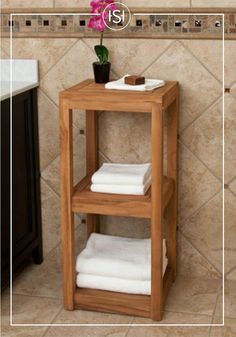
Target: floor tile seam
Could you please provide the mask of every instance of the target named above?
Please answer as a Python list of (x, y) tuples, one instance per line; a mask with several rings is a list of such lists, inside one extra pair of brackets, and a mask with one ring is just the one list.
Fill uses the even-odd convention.
[(59, 295), (61, 296), (53, 295), (44, 295), (32, 294), (26, 293), (23, 291), (16, 291), (18, 290), (14, 291), (13, 289), (13, 296), (15, 295), (24, 296), (31, 297), (40, 298), (53, 299), (60, 300), (58, 299), (62, 300), (63, 298), (63, 296)]
[(125, 333), (124, 337), (128, 337), (130, 331), (132, 327), (132, 325), (134, 321), (135, 317), (132, 317), (128, 327), (127, 328), (126, 332)]
[[(178, 314), (189, 315), (193, 315), (193, 313), (191, 312), (188, 313), (186, 312), (175, 310), (165, 309), (164, 312), (166, 312), (176, 314), (174, 313)], [(201, 316), (207, 318), (205, 317), (210, 318), (211, 318), (211, 315), (210, 314), (194, 313), (195, 314), (198, 316)], [(202, 281), (202, 278), (197, 277), (195, 278), (190, 278), (193, 279), (201, 279)], [(183, 277), (182, 275), (181, 277)], [(208, 278), (207, 280), (209, 280)], [(185, 324), (184, 322), (183, 324)], [(192, 324), (194, 324), (193, 322)]]
[[(33, 297), (43, 299), (48, 299), (57, 300), (61, 302), (62, 301), (62, 297), (54, 297), (50, 296), (34, 295), (23, 293), (25, 294), (21, 293), (17, 293), (13, 291), (13, 298), (14, 296), (14, 295), (26, 297)], [(13, 287), (14, 289), (14, 286)]]

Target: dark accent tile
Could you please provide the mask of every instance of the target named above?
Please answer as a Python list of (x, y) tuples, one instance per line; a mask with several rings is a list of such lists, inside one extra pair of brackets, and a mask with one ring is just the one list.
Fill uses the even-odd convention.
[(160, 27), (158, 26), (162, 26), (162, 21), (161, 20), (157, 20), (155, 23), (155, 26)]
[(79, 24), (80, 22), (80, 26), (86, 26), (86, 20), (80, 20)]
[(182, 23), (180, 20), (176, 20), (175, 23), (175, 27), (181, 27)]
[(49, 20), (43, 20), (43, 26), (49, 26)]
[(226, 87), (228, 88), (225, 88), (225, 93), (230, 93), (230, 88)]
[(136, 26), (138, 26), (138, 27), (142, 26), (142, 21), (143, 20), (140, 19), (136, 20)]
[(67, 26), (67, 20), (61, 20), (61, 26)]
[(215, 27), (222, 27), (222, 22), (217, 20), (215, 23)]
[(26, 26), (31, 26), (31, 20), (26, 20), (25, 23)]
[(202, 24), (201, 20), (195, 20), (195, 27), (201, 27), (202, 25)]

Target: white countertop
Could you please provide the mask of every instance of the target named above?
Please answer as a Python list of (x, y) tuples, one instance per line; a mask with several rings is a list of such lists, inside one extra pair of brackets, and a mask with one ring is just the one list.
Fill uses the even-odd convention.
[[(38, 60), (24, 60), (18, 59), (20, 60), (12, 60), (12, 62), (9, 60), (0, 60), (1, 72), (0, 93), (0, 99), (1, 101), (10, 97), (11, 95), (11, 88), (12, 90), (12, 97), (23, 92), (29, 90), (38, 86), (39, 85), (38, 70)], [(12, 87), (11, 84), (11, 72), (10, 68), (12, 64)]]
[[(38, 87), (39, 83), (37, 82), (12, 82), (12, 96), (22, 93), (33, 88)], [(0, 101), (2, 101), (10, 97), (11, 91), (10, 82), (2, 82), (1, 80), (1, 92)]]

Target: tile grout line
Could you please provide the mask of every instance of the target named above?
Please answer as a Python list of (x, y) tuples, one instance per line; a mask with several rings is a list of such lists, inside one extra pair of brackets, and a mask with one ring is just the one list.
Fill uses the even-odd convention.
[(231, 97), (235, 100), (236, 100), (236, 97), (234, 95), (233, 96), (231, 92), (229, 93)]
[(178, 222), (181, 226), (181, 223), (185, 224), (185, 221), (186, 223), (189, 219), (190, 221), (190, 218), (194, 216), (210, 201), (218, 194), (222, 192), (223, 191), (219, 190), (216, 192), (208, 199), (196, 210), (190, 215), (186, 218), (181, 221), (178, 221)]
[(15, 295), (20, 296), (31, 297), (43, 299), (59, 300), (61, 300), (62, 302), (63, 298), (64, 297), (59, 297), (55, 295), (56, 296), (52, 296), (38, 295), (30, 294), (14, 291), (13, 292), (13, 296)]
[[(217, 295), (215, 304), (214, 309), (212, 315), (211, 323), (209, 324), (213, 324), (215, 316), (217, 306), (218, 302), (218, 299), (220, 295), (219, 292)], [(210, 326), (209, 333), (209, 337), (210, 337), (212, 329), (212, 326)]]
[(77, 43), (82, 39), (78, 38), (75, 38), (76, 40), (69, 48), (64, 51), (58, 60), (56, 60), (56, 62), (48, 69), (40, 80), (40, 83), (48, 74), (60, 61), (75, 45)]
[(50, 102), (50, 104), (51, 102), (53, 106), (57, 109), (59, 109), (59, 105), (55, 102), (54, 101), (48, 94), (40, 85), (38, 89), (38, 90), (42, 92), (44, 96), (48, 97), (47, 98)]
[(112, 163), (111, 159), (107, 156), (105, 155), (103, 151), (99, 149), (100, 154), (109, 162)]
[(51, 297), (38, 295), (23, 294), (15, 293), (13, 292), (14, 295), (21, 296), (30, 297), (34, 297), (44, 299), (60, 300), (61, 303), (62, 297), (60, 298)]
[(166, 47), (162, 53), (152, 62), (139, 74), (141, 75), (147, 71), (151, 66), (155, 64), (155, 62), (156, 62), (167, 52), (170, 47), (174, 45), (177, 41), (175, 38), (170, 44), (170, 45)]
[(200, 158), (193, 152), (192, 151), (192, 150), (188, 148), (188, 146), (184, 143), (182, 139), (179, 139), (179, 143), (187, 148), (187, 149), (195, 158), (199, 160), (204, 167), (213, 175), (215, 179), (217, 179), (218, 182), (222, 184), (223, 183), (220, 178), (216, 176), (214, 172), (206, 165), (207, 164), (203, 162), (201, 158)]
[(56, 191), (55, 193), (55, 190), (47, 183), (43, 177), (40, 178), (43, 180), (43, 181), (52, 192), (54, 192), (54, 194), (56, 194), (57, 197), (60, 201), (60, 197), (57, 193)]
[(127, 326), (127, 330), (124, 336), (124, 337), (128, 337), (130, 331), (132, 327), (132, 325), (134, 321), (135, 317), (132, 317), (131, 321), (130, 322), (128, 328)]
[(235, 270), (236, 270), (236, 266), (233, 266), (227, 273), (226, 272), (224, 276), (226, 277), (232, 272)]
[(231, 193), (236, 197), (236, 195), (234, 191), (230, 188), (230, 185), (228, 189), (228, 191), (229, 189)]
[(236, 178), (236, 176), (232, 178), (226, 183), (229, 185), (233, 182), (234, 182), (234, 181)]
[[(213, 74), (215, 73), (212, 73), (202, 61), (197, 58), (188, 46), (184, 44), (183, 40), (179, 39), (181, 40), (179, 41), (182, 46), (189, 52), (198, 63), (202, 65), (207, 72), (213, 77), (214, 77), (214, 78), (221, 86), (222, 88), (222, 80), (220, 80)], [(221, 72), (222, 74), (222, 71)]]
[[(197, 248), (198, 247), (194, 245), (196, 244), (193, 244), (191, 240), (185, 235), (181, 229), (180, 228), (180, 232), (185, 239), (186, 240), (187, 240), (192, 247), (207, 261), (215, 270), (217, 272), (220, 274), (221, 277), (222, 273), (207, 257)], [(217, 278), (216, 280), (218, 280)]]
[(210, 109), (219, 101), (219, 103), (222, 98), (222, 94), (219, 96), (210, 103), (205, 109), (201, 111), (199, 115), (194, 118), (191, 122), (180, 131), (180, 135), (193, 124), (203, 115)]

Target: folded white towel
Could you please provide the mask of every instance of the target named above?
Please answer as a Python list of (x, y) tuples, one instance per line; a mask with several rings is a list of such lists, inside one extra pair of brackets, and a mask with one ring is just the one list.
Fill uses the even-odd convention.
[[(125, 279), (112, 277), (102, 276), (89, 274), (77, 273), (76, 283), (78, 287), (105, 290), (126, 293), (134, 294), (151, 295), (151, 280), (141, 280)], [(163, 262), (163, 276), (166, 269), (168, 263), (168, 259), (166, 257)]]
[(126, 90), (133, 91), (150, 91), (156, 88), (161, 87), (165, 85), (165, 83), (163, 80), (153, 79), (146, 79), (144, 84), (138, 85), (131, 85), (125, 84), (124, 79), (126, 76), (130, 76), (128, 74), (123, 77), (115, 81), (112, 81), (105, 84), (105, 88), (108, 89)]
[(121, 185), (101, 184), (92, 184), (90, 188), (91, 188), (91, 191), (96, 192), (105, 193), (116, 194), (135, 195), (144, 195), (149, 188), (151, 184), (151, 177), (148, 177), (150, 178), (146, 181), (145, 185)]
[[(125, 279), (142, 280), (151, 280), (151, 239), (133, 239), (115, 236), (106, 235), (93, 233), (88, 240), (86, 247), (77, 257), (76, 264), (76, 271), (83, 274), (87, 274)], [(166, 243), (164, 238), (163, 241), (163, 264), (166, 257)]]
[(142, 185), (146, 183), (151, 174), (151, 163), (141, 164), (122, 164), (108, 163), (104, 163), (99, 169), (99, 170), (94, 173), (92, 177), (92, 184), (103, 184), (120, 185), (118, 184), (125, 185)]

